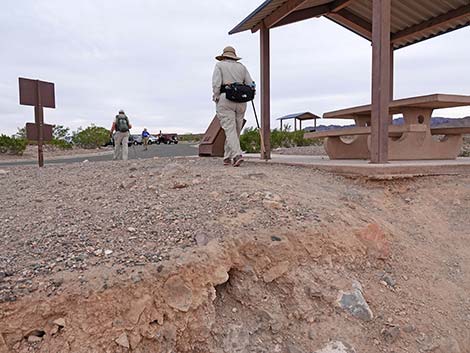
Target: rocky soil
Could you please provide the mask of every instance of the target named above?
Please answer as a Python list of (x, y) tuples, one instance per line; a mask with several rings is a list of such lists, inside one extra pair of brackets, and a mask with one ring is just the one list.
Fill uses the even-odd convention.
[(385, 182), (346, 178), (303, 168), (247, 163), (240, 168), (224, 167), (219, 159), (161, 159), (133, 162), (109, 162), (48, 166), (41, 171), (32, 166), (0, 169), (0, 352), (88, 352), (184, 352), (346, 353), (404, 352), (470, 353), (470, 176), (432, 177)]
[[(44, 157), (47, 159), (60, 157), (65, 156), (88, 155), (98, 154), (105, 153), (109, 153), (113, 151), (112, 146), (108, 147), (104, 147), (96, 149), (86, 149), (75, 147), (72, 149), (61, 149), (54, 146), (46, 145), (44, 147)], [(32, 145), (28, 145), (22, 156), (4, 153), (0, 153), (0, 161), (28, 160), (37, 160), (37, 146)]]

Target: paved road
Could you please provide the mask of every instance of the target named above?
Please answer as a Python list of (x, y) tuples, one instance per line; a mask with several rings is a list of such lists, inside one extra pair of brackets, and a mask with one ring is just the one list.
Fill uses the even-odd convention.
[[(169, 157), (190, 156), (194, 156), (198, 155), (198, 149), (194, 145), (184, 144), (180, 144), (174, 145), (153, 145), (149, 146), (148, 150), (144, 151), (142, 146), (133, 146), (129, 147), (129, 159), (146, 159), (156, 157)], [(112, 160), (112, 154), (105, 154), (107, 155), (88, 156), (84, 157), (76, 156), (72, 156), (68, 158), (45, 160), (45, 164), (51, 164), (72, 163), (83, 162), (85, 159), (91, 162), (98, 161), (108, 161)], [(14, 162), (0, 162), (0, 167), (7, 166), (32, 165), (37, 164), (37, 161), (16, 161)]]

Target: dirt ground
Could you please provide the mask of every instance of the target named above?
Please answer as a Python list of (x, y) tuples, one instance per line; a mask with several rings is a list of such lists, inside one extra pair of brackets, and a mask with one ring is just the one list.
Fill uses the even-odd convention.
[(241, 168), (223, 167), (220, 159), (160, 159), (133, 162), (106, 162), (48, 166), (42, 170), (32, 167), (17, 167), (0, 169), (0, 353), (15, 352), (92, 353), (96, 352), (305, 353), (422, 353), (470, 353), (470, 176), (441, 176), (381, 182), (347, 178), (303, 168), (246, 163)]
[[(101, 153), (108, 153), (112, 151), (112, 146), (99, 148), (100, 149), (86, 149), (75, 147), (72, 149), (66, 150), (57, 148), (53, 146), (45, 145), (44, 148), (44, 157), (47, 159), (58, 157), (67, 156), (85, 155), (89, 155)], [(32, 160), (37, 159), (37, 146), (31, 145), (27, 145), (25, 152), (21, 156), (4, 153), (0, 153), (0, 161), (28, 160)]]

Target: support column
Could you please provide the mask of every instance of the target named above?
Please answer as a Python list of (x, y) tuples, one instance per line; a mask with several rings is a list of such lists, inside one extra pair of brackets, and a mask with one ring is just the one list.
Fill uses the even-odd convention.
[(263, 22), (260, 31), (260, 47), (261, 51), (260, 55), (261, 61), (261, 127), (265, 149), (265, 155), (260, 157), (263, 159), (271, 159), (270, 127), (270, 55), (270, 35), (269, 30)]
[(393, 42), (390, 46), (390, 101), (393, 101), (394, 99), (394, 82), (395, 62), (394, 51)]
[(378, 164), (388, 162), (388, 139), (389, 111), (391, 80), (391, 47), (390, 34), (391, 12), (391, 0), (373, 0), (373, 15), (372, 38), (373, 53), (372, 64), (372, 105), (371, 128), (372, 132), (371, 137), (371, 162)]

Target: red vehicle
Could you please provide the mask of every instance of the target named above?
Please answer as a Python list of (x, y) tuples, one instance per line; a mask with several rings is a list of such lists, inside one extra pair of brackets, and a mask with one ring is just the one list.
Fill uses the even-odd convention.
[(163, 134), (165, 133), (161, 133), (156, 135), (157, 139), (157, 144), (162, 144), (160, 143), (167, 144), (178, 144), (178, 137), (176, 133), (169, 133)]

